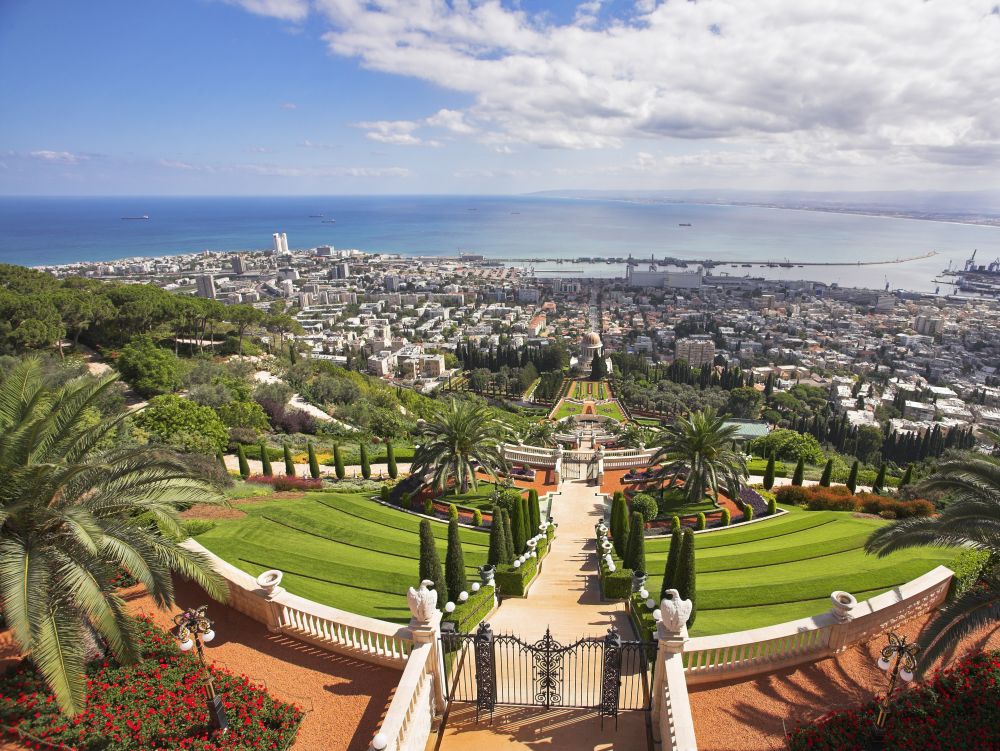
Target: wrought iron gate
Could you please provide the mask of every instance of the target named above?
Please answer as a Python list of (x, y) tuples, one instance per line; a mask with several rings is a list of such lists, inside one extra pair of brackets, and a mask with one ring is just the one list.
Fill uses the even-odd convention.
[(563, 646), (547, 631), (538, 642), (528, 643), (513, 635), (494, 635), (489, 624), (483, 623), (474, 634), (443, 633), (441, 638), (447, 679), (448, 702), (475, 703), (478, 717), (483, 712), (492, 712), (497, 705), (537, 706), (543, 708), (584, 708), (598, 711), (601, 717), (617, 717), (620, 710), (650, 710), (653, 665), (657, 647), (655, 642), (623, 641), (613, 627), (604, 638), (585, 638)]

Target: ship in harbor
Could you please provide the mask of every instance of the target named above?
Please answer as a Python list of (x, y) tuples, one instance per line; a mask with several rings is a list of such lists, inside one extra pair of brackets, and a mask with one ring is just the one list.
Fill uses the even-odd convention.
[(144, 214), (140, 216), (129, 216), (121, 217), (122, 220), (149, 220), (149, 216)]
[(960, 292), (994, 296), (1000, 296), (1000, 258), (995, 259), (991, 262), (986, 264), (977, 264), (976, 257), (978, 250), (974, 250), (972, 255), (966, 261), (961, 270), (949, 268), (943, 272), (942, 276), (955, 278), (954, 284)]

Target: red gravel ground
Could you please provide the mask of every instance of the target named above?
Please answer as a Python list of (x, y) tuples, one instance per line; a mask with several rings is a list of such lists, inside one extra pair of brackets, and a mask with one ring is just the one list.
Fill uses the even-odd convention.
[[(833, 710), (851, 707), (871, 699), (876, 692), (883, 692), (887, 686), (885, 675), (874, 665), (886, 640), (883, 635), (867, 644), (857, 646), (836, 657), (773, 673), (747, 681), (715, 684), (689, 689), (699, 751), (757, 751), (785, 749), (784, 732)], [(1000, 649), (1000, 628), (994, 628), (969, 639), (963, 645), (963, 651), (974, 649)], [(911, 621), (896, 630), (912, 640), (916, 638), (929, 617), (925, 616)]]
[[(177, 581), (177, 604), (183, 608), (209, 603), (209, 614), (215, 623), (216, 637), (206, 654), (217, 665), (238, 674), (244, 674), (267, 689), (276, 698), (297, 704), (306, 714), (292, 751), (361, 751), (367, 748), (387, 708), (400, 675), (398, 671), (372, 665), (314, 647), (285, 636), (269, 633), (264, 626), (229, 608), (215, 603), (193, 584)], [(176, 607), (168, 613), (157, 609), (140, 586), (124, 591), (131, 613), (151, 615), (160, 626), (171, 627), (173, 615), (181, 611)], [(0, 671), (19, 659), (6, 631), (0, 634)], [(21, 750), (22, 746), (0, 739), (0, 751)]]

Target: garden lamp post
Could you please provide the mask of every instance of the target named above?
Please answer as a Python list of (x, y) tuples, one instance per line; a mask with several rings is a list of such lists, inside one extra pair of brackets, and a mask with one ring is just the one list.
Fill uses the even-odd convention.
[(213, 640), (215, 636), (211, 621), (206, 617), (207, 605), (189, 609), (175, 616), (176, 636), (181, 650), (186, 652), (195, 647), (203, 673), (207, 707), (212, 728), (224, 734), (228, 728), (228, 722), (225, 712), (222, 697), (216, 693), (212, 675), (205, 662), (203, 645)]
[(908, 683), (913, 680), (915, 670), (917, 665), (916, 656), (921, 648), (917, 643), (907, 643), (906, 637), (889, 632), (887, 636), (889, 644), (882, 649), (877, 666), (889, 675), (889, 687), (879, 706), (879, 710), (875, 723), (875, 728), (873, 742), (873, 748), (880, 749), (884, 747), (885, 722), (890, 710), (890, 702), (898, 678)]

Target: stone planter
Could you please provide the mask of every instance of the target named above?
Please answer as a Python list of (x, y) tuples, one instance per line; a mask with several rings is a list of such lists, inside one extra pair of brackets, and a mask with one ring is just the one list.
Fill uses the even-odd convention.
[(487, 564), (482, 566), (478, 569), (482, 584), (486, 586), (492, 586), (494, 582), (496, 567), (490, 564)]
[(845, 623), (853, 619), (852, 611), (857, 605), (857, 599), (849, 593), (844, 591), (836, 591), (831, 594), (831, 600), (832, 606), (830, 611), (836, 620), (841, 623)]
[(643, 589), (648, 578), (647, 573), (641, 570), (638, 570), (633, 573), (632, 582), (632, 591), (636, 593)]
[(278, 589), (283, 577), (281, 570), (267, 570), (257, 577), (256, 582), (264, 591), (267, 596), (271, 595)]

